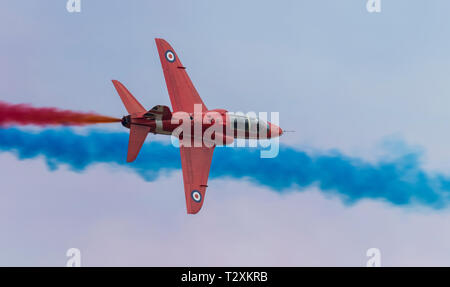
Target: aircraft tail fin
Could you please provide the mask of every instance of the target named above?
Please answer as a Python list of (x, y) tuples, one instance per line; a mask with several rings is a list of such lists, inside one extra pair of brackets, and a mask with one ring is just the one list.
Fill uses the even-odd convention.
[(130, 126), (130, 131), (129, 142), (128, 147), (127, 162), (133, 162), (136, 158), (139, 153), (140, 149), (141, 149), (149, 131), (150, 131), (150, 127), (132, 124)]
[(123, 84), (116, 80), (112, 80), (113, 83), (125, 107), (130, 115), (134, 115), (140, 113), (145, 113), (146, 111), (145, 109), (134, 97)]

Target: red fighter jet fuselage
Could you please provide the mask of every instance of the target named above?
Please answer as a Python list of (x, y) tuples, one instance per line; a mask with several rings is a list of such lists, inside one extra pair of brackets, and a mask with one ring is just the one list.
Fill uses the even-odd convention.
[[(232, 144), (235, 138), (252, 139), (268, 139), (279, 136), (283, 133), (282, 129), (274, 124), (257, 118), (230, 114), (225, 110), (217, 109), (204, 112), (187, 114), (187, 116), (177, 118), (173, 117), (168, 107), (159, 105), (155, 107), (151, 110), (142, 114), (129, 115), (122, 118), (122, 125), (128, 128), (132, 125), (148, 126), (150, 133), (168, 135), (176, 135), (175, 130), (182, 127), (181, 123), (186, 120), (190, 121), (188, 130), (190, 133), (189, 138), (193, 139), (199, 136), (195, 134), (196, 124), (199, 128), (200, 140), (206, 141), (206, 137), (210, 137), (216, 145), (227, 144)], [(205, 133), (213, 127), (215, 126), (215, 133), (220, 134), (220, 139), (214, 134), (207, 136)], [(176, 137), (182, 140), (186, 135), (186, 130), (182, 129), (183, 133)]]
[(180, 139), (180, 149), (187, 210), (191, 215), (198, 212), (203, 204), (214, 146), (234, 143), (234, 138), (252, 139), (268, 139), (280, 136), (283, 132), (281, 128), (276, 125), (264, 120), (230, 113), (222, 109), (208, 110), (197, 92), (173, 48), (164, 39), (155, 39), (158, 50), (173, 111), (168, 106), (158, 105), (147, 111), (133, 96), (121, 82), (113, 80), (114, 85), (129, 114), (122, 118), (122, 125), (130, 129), (130, 134), (127, 161), (131, 162), (135, 160), (145, 140), (148, 133), (168, 135), (174, 135)]

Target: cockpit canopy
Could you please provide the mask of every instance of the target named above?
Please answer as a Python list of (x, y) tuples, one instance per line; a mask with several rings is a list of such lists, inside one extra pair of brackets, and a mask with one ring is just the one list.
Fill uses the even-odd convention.
[(263, 120), (255, 117), (251, 117), (243, 115), (241, 115), (229, 114), (230, 124), (231, 128), (235, 131), (239, 131), (253, 134), (263, 134), (264, 132), (268, 134), (270, 129), (270, 126)]

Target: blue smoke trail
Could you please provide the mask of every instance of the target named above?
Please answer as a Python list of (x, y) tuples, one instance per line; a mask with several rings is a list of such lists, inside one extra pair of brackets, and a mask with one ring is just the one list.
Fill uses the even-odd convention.
[[(284, 192), (288, 190), (298, 190), (316, 184), (322, 191), (338, 195), (346, 203), (350, 204), (362, 199), (379, 199), (398, 206), (403, 206), (419, 204), (435, 208), (443, 208), (449, 203), (450, 179), (442, 175), (429, 175), (420, 168), (420, 153), (410, 153), (390, 161), (373, 164), (345, 156), (339, 153), (313, 155), (288, 147), (281, 147), (278, 157), (271, 159), (260, 159), (258, 148), (217, 148), (214, 154), (210, 178), (222, 177), (243, 178), (268, 187), (278, 192)], [(105, 131), (91, 131), (84, 135), (78, 134), (70, 129), (54, 129), (44, 130), (38, 133), (14, 128), (0, 129), (0, 151), (7, 151), (16, 153), (19, 159), (27, 159), (43, 157), (52, 171), (62, 165), (67, 165), (74, 171), (82, 171), (92, 164), (103, 163), (124, 166), (135, 171), (146, 180), (155, 180), (161, 173), (181, 168), (179, 150), (169, 145), (156, 142), (146, 142), (136, 161), (130, 164), (125, 162), (128, 140), (128, 133)]]

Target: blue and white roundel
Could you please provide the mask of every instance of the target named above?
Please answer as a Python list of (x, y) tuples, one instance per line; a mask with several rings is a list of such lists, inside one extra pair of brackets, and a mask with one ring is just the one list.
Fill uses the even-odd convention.
[(165, 54), (165, 58), (170, 62), (174, 62), (175, 60), (175, 55), (171, 50), (167, 50)]
[(201, 202), (202, 197), (200, 192), (196, 190), (193, 190), (191, 194), (192, 199), (196, 202)]

